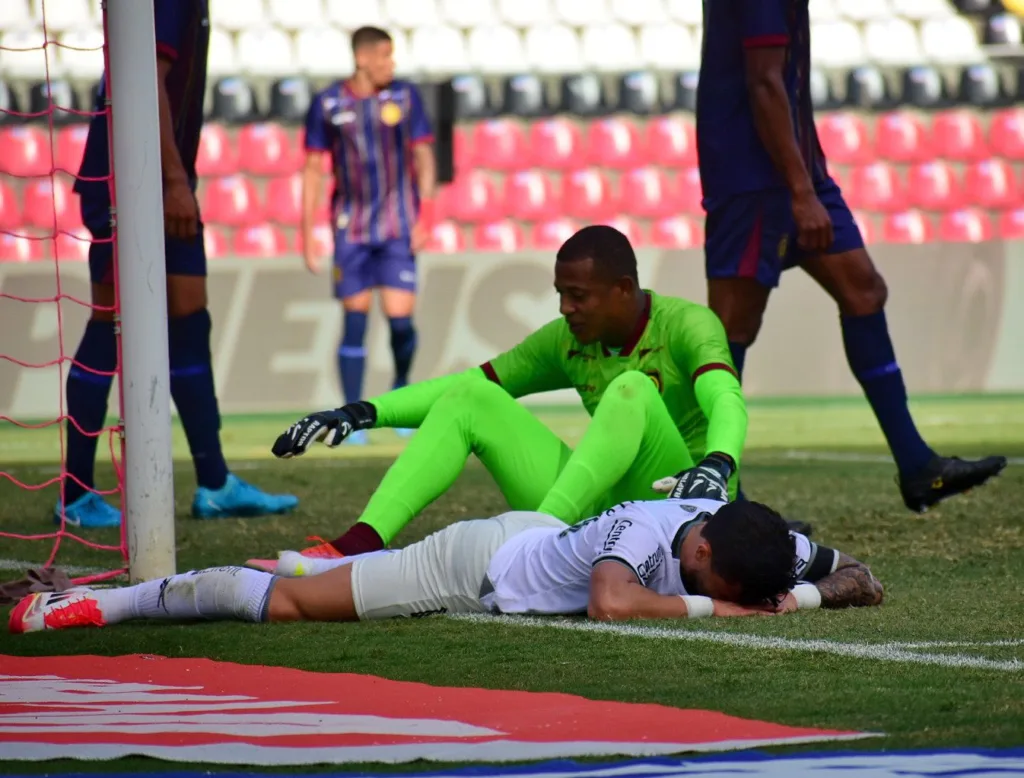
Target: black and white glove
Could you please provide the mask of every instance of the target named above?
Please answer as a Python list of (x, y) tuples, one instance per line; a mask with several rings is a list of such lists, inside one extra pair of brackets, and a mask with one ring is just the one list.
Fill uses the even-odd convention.
[(304, 454), (313, 442), (320, 441), (330, 447), (336, 447), (348, 437), (353, 431), (372, 428), (376, 422), (377, 414), (373, 404), (362, 402), (351, 403), (337, 409), (318, 412), (306, 416), (290, 426), (286, 431), (279, 436), (273, 445), (272, 452), (277, 458), (290, 458)]
[(655, 482), (651, 487), (657, 492), (666, 494), (671, 499), (708, 499), (723, 502), (729, 502), (728, 481), (734, 469), (732, 459), (723, 454), (711, 453), (695, 467), (680, 472), (676, 476), (663, 478)]

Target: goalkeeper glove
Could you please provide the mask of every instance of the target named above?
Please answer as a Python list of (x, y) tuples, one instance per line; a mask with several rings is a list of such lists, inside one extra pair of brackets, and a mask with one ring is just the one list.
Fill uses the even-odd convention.
[(369, 429), (375, 426), (377, 415), (375, 407), (366, 401), (348, 404), (338, 409), (318, 412), (306, 416), (293, 424), (277, 438), (272, 448), (274, 456), (280, 458), (290, 458), (304, 454), (313, 442), (321, 441), (329, 447), (336, 447), (355, 430)]
[(653, 484), (651, 488), (660, 493), (665, 493), (671, 499), (708, 499), (723, 502), (729, 502), (728, 481), (734, 469), (733, 460), (726, 455), (719, 453), (711, 453), (695, 467), (682, 471), (675, 476), (661, 479)]

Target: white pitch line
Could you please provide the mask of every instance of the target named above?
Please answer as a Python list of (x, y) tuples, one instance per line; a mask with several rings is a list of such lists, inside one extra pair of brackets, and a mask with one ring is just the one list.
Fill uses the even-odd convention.
[(540, 627), (652, 639), (661, 639), (712, 643), (746, 648), (828, 653), (834, 655), (911, 664), (919, 664), (958, 668), (972, 668), (1011, 672), (1024, 672), (1024, 661), (1016, 659), (1006, 660), (993, 660), (959, 654), (940, 654), (918, 653), (901, 648), (893, 644), (867, 644), (845, 643), (825, 639), (811, 640), (696, 630), (686, 630), (585, 621), (476, 614), (450, 615), (453, 620), (535, 628)]
[[(854, 452), (787, 450), (781, 454), (785, 459), (791, 459), (809, 461), (893, 464), (892, 456), (858, 453)], [(1009, 464), (1016, 465), (1024, 465), (1024, 457), (1011, 457), (1007, 459)], [(752, 449), (750, 451), (756, 453), (758, 449)]]
[(1004, 639), (989, 641), (932, 641), (889, 643), (893, 647), (904, 649), (935, 648), (979, 648), (1024, 646), (1024, 639)]
[[(43, 562), (35, 562), (6, 558), (0, 558), (0, 570), (11, 570), (24, 571), (42, 566)], [(109, 571), (103, 568), (77, 566), (73, 565), (63, 565), (59, 564), (55, 566), (74, 576), (83, 575), (92, 575)]]

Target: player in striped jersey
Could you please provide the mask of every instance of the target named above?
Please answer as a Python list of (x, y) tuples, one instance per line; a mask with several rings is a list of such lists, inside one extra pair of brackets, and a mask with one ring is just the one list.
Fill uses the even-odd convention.
[[(334, 184), (330, 207), (334, 236), (334, 291), (344, 310), (343, 334), (338, 349), (338, 367), (345, 400), (350, 404), (362, 399), (366, 325), (374, 288), (380, 291), (382, 309), (389, 319), (395, 367), (394, 389), (406, 385), (416, 345), (416, 333), (412, 323), (416, 284), (415, 254), (424, 248), (432, 228), (436, 172), (432, 146), (432, 130), (418, 89), (409, 82), (394, 79), (393, 42), (386, 31), (366, 26), (352, 33), (352, 45), (356, 68), (352, 77), (335, 83), (315, 95), (308, 112), (305, 137), (306, 163), (303, 178), (303, 239), (305, 264), (311, 272), (317, 272), (320, 262), (315, 250), (314, 225), (325, 155), (329, 157)], [(366, 442), (366, 432), (359, 431), (349, 442)]]

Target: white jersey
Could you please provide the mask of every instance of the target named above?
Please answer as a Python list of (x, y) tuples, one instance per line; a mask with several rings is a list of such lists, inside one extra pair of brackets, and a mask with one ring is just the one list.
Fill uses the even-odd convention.
[[(577, 614), (587, 612), (591, 571), (600, 562), (614, 560), (630, 568), (642, 585), (662, 595), (686, 595), (679, 560), (681, 544), (690, 530), (726, 504), (711, 500), (665, 500), (629, 502), (614, 506), (598, 516), (563, 529), (542, 527), (523, 531), (505, 542), (493, 556), (489, 565), (482, 603), (488, 610), (511, 614)], [(796, 543), (796, 569), (799, 579), (814, 581), (833, 571), (838, 560), (837, 552), (816, 545), (802, 535), (793, 533)]]

